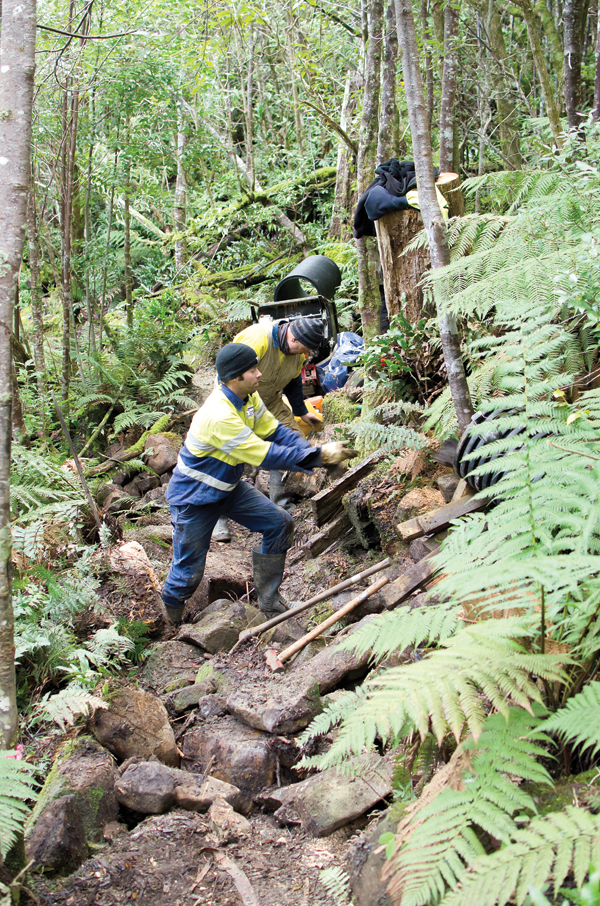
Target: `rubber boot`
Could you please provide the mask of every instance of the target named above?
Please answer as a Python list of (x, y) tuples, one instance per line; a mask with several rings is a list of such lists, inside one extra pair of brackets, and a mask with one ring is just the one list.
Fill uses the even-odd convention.
[(286, 557), (286, 553), (270, 554), (262, 554), (258, 548), (253, 548), (253, 574), (254, 582), (258, 595), (260, 611), (267, 614), (283, 613), (289, 610), (290, 605), (282, 599), (279, 593), (279, 587), (282, 581)]
[(270, 473), (269, 496), (271, 501), (287, 511), (293, 510), (293, 505), (289, 497), (286, 495), (283, 484), (283, 471), (272, 469)]
[(182, 616), (184, 611), (186, 601), (183, 605), (177, 606), (170, 606), (165, 602), (163, 597), (163, 602), (167, 615), (173, 624), (175, 626), (179, 626), (182, 620)]
[(217, 542), (231, 542), (231, 533), (228, 526), (227, 517), (220, 517), (213, 530), (211, 538)]

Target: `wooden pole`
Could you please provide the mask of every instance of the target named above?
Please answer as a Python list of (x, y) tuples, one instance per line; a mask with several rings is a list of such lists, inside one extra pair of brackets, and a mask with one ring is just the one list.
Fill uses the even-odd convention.
[(240, 633), (239, 640), (232, 651), (243, 641), (254, 636), (261, 634), (279, 624), (307, 610), (315, 604), (336, 594), (391, 565), (391, 560), (387, 558), (332, 587), (320, 592), (307, 601), (284, 613), (280, 614), (264, 623)]
[(309, 642), (318, 637), (367, 599), (389, 582), (389, 577), (383, 577), (356, 597), (310, 632), (291, 645), (278, 655), (276, 661), (272, 658), (274, 653), (271, 648), (265, 655), (267, 663), (274, 672), (280, 671), (284, 662), (306, 646)]

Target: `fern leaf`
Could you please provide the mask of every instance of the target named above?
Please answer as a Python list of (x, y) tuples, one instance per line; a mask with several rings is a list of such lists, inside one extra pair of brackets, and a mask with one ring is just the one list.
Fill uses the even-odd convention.
[(17, 752), (0, 752), (0, 857), (5, 857), (17, 839), (29, 810), (26, 802), (37, 797), (37, 784), (33, 776), (35, 768), (27, 763), (16, 759)]
[(107, 704), (100, 698), (91, 694), (79, 686), (71, 684), (54, 695), (46, 695), (36, 707), (43, 719), (55, 721), (64, 732), (67, 724), (72, 726), (78, 717), (87, 715), (92, 711), (98, 708), (107, 708)]
[(593, 746), (592, 755), (596, 755), (600, 747), (600, 682), (594, 681), (583, 688), (581, 692), (568, 700), (567, 705), (543, 723), (542, 728), (545, 732), (555, 732), (564, 739), (582, 747), (582, 752)]
[(582, 885), (590, 864), (600, 864), (600, 816), (575, 807), (568, 807), (565, 811), (553, 813), (541, 818), (534, 818), (527, 827), (515, 832), (514, 841), (499, 851), (476, 859), (465, 872), (457, 889), (445, 895), (439, 906), (503, 906), (511, 900), (519, 906), (524, 903), (530, 886), (541, 887), (552, 879), (556, 896), (569, 870), (573, 870), (578, 888)]

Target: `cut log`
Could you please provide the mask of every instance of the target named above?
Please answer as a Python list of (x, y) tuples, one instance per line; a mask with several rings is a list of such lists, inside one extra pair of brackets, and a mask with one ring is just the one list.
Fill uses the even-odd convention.
[(347, 513), (343, 512), (335, 519), (328, 524), (317, 534), (310, 539), (302, 548), (307, 559), (312, 559), (317, 557), (330, 546), (348, 530), (351, 526)]
[[(412, 251), (406, 255), (402, 254), (405, 248), (424, 227), (420, 212), (414, 209), (387, 214), (375, 223), (382, 267), (385, 296), (390, 317), (397, 314), (401, 311), (414, 326), (423, 315), (423, 292), (420, 282), (424, 274), (431, 266), (429, 248), (427, 244), (423, 247)], [(448, 201), (450, 217), (465, 215), (465, 207), (458, 175), (453, 173), (442, 173), (435, 184)], [(401, 302), (404, 293), (406, 299)]]
[(379, 460), (378, 454), (374, 454), (348, 471), (330, 487), (322, 491), (312, 499), (311, 505), (317, 525), (321, 527), (338, 515), (342, 507), (342, 497), (357, 485), (359, 481), (371, 472)]
[(403, 541), (409, 542), (424, 535), (436, 533), (448, 528), (452, 522), (464, 515), (486, 508), (489, 502), (486, 498), (466, 497), (424, 515), (415, 517), (396, 526)]
[(428, 583), (438, 572), (439, 568), (435, 566), (433, 558), (437, 551), (432, 553), (412, 566), (400, 577), (383, 589), (381, 593), (385, 603), (386, 608), (391, 609), (400, 603), (414, 591)]

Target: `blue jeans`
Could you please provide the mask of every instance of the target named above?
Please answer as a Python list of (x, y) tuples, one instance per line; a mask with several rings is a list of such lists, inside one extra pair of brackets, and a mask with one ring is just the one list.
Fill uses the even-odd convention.
[(248, 483), (241, 481), (237, 487), (220, 502), (204, 506), (188, 505), (170, 506), (173, 529), (173, 559), (162, 593), (166, 607), (179, 608), (190, 598), (202, 580), (213, 528), (220, 517), (228, 517), (253, 532), (263, 533), (261, 552), (267, 554), (278, 554), (288, 550), (293, 540), (293, 520), (289, 513), (274, 504), (270, 500)]

